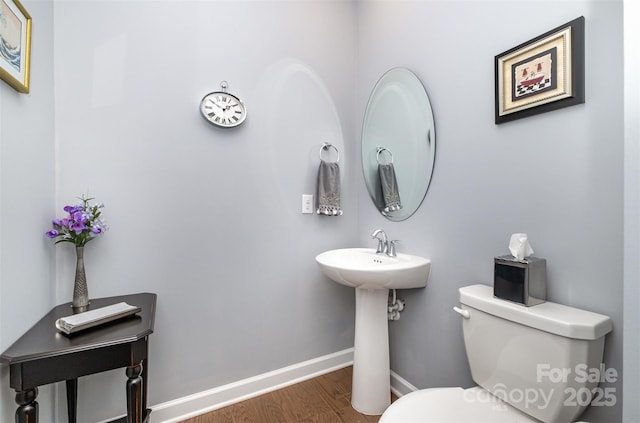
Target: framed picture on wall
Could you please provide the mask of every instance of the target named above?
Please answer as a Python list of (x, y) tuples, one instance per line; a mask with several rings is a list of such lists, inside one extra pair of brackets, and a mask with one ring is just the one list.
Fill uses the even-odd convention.
[(23, 6), (16, 0), (0, 0), (0, 78), (18, 91), (24, 93), (29, 93), (30, 61), (31, 37), (31, 18)]
[(495, 123), (498, 124), (578, 104), (585, 103), (584, 70), (584, 17), (580, 17), (500, 54), (495, 57)]

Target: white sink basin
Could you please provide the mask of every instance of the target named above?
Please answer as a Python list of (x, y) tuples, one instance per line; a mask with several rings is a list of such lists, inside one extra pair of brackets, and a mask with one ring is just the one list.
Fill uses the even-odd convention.
[(431, 261), (421, 257), (399, 253), (394, 257), (376, 253), (374, 248), (347, 248), (327, 251), (316, 256), (316, 260), (324, 274), (335, 282), (355, 288), (355, 328), (353, 374), (351, 404), (360, 413), (370, 415), (381, 415), (390, 404), (390, 366), (387, 306), (389, 289), (421, 288), (426, 286), (430, 271)]
[(368, 289), (396, 289), (421, 288), (426, 286), (430, 271), (430, 260), (417, 256), (399, 253), (394, 258), (383, 254), (376, 254), (376, 250), (372, 248), (346, 248), (327, 251), (316, 256), (316, 260), (325, 275), (334, 281), (350, 287)]

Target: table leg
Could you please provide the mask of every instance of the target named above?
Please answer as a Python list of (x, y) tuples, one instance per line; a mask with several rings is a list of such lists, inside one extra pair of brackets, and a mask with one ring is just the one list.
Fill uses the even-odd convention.
[(142, 393), (142, 408), (144, 415), (144, 419), (148, 419), (149, 417), (147, 413), (148, 389), (149, 383), (149, 369), (148, 358), (142, 361), (143, 369), (143, 374), (141, 375), (142, 379), (143, 386)]
[(127, 409), (128, 423), (142, 423), (144, 410), (142, 404), (142, 399), (143, 381), (141, 377), (142, 369), (142, 364), (135, 364), (135, 365), (127, 367), (126, 374), (128, 378), (126, 386), (127, 388)]
[(76, 377), (76, 379), (66, 380), (66, 393), (67, 401), (68, 419), (68, 423), (77, 423), (77, 393), (78, 381)]
[(19, 406), (16, 411), (15, 416), (15, 423), (37, 423), (38, 419), (38, 404), (35, 400), (38, 393), (37, 387), (23, 391), (17, 391), (15, 398), (16, 402)]

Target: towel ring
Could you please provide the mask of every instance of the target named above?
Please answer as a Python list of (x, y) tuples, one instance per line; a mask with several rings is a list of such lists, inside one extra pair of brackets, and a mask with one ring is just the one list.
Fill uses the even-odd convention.
[(393, 162), (393, 155), (390, 150), (389, 151), (386, 147), (380, 146), (377, 147), (376, 159), (379, 165), (380, 164), (384, 164), (386, 163), (381, 163), (380, 158), (380, 157), (383, 152), (387, 152), (389, 154), (390, 158), (389, 162), (385, 164), (392, 164)]
[(333, 144), (326, 142), (324, 142), (320, 149), (319, 156), (320, 154), (320, 160), (325, 161), (322, 156), (323, 151), (328, 150), (331, 148), (336, 151), (336, 157), (337, 155), (335, 162), (339, 162), (340, 154), (338, 149)]

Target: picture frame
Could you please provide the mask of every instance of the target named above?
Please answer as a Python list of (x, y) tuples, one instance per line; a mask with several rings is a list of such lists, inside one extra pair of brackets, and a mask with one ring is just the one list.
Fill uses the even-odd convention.
[(584, 52), (585, 21), (583, 15), (526, 42), (495, 56), (495, 124), (498, 124), (583, 103), (585, 102), (585, 93), (584, 70), (585, 65)]
[(23, 93), (29, 93), (31, 42), (31, 31), (32, 21), (31, 17), (26, 10), (18, 0), (0, 0), (0, 78), (17, 91)]

